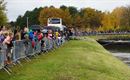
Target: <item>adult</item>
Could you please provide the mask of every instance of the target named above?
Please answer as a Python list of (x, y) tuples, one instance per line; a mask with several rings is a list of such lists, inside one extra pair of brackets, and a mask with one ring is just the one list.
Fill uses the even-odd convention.
[(7, 47), (6, 50), (6, 52), (5, 52), (7, 60), (6, 59), (6, 64), (11, 64), (11, 49), (13, 45), (12, 43), (13, 35), (10, 31), (9, 33), (7, 32), (5, 33), (4, 34), (5, 38), (3, 42), (3, 45)]

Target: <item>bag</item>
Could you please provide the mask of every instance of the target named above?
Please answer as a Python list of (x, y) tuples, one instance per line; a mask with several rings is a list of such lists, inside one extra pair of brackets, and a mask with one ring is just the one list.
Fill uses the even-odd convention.
[(36, 47), (35, 46), (35, 42), (33, 40), (32, 42), (32, 48)]
[(42, 40), (42, 36), (43, 38), (42, 34), (39, 34), (38, 37), (38, 41)]

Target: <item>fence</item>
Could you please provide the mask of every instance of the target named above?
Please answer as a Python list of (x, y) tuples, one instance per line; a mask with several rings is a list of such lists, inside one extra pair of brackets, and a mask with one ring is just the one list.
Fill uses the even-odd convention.
[[(20, 63), (20, 60), (23, 59), (28, 60), (26, 61), (30, 60), (30, 56), (34, 56), (41, 52), (42, 51), (44, 52), (49, 51), (58, 47), (63, 43), (65, 42), (65, 38), (57, 39), (53, 39), (43, 38), (43, 40), (41, 41), (35, 41), (34, 44), (35, 44), (33, 47), (32, 43), (33, 42), (29, 40), (13, 41), (13, 46), (11, 50), (10, 56), (12, 64), (10, 65)], [(6, 49), (7, 51), (7, 47), (6, 45), (1, 43), (0, 46), (0, 69), (4, 69), (8, 74), (11, 74), (11, 71), (8, 66), (5, 62), (6, 60), (7, 62), (7, 54)]]

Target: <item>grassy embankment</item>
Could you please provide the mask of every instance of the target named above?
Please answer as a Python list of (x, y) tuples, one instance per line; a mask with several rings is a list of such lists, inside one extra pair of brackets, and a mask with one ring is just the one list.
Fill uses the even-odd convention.
[(70, 41), (65, 44), (60, 48), (53, 52), (49, 52), (48, 54), (39, 56), (38, 58), (34, 59), (30, 62), (23, 63), (24, 66), (23, 67), (19, 66), (18, 65), (13, 68), (12, 67), (13, 72), (14, 73), (10, 76), (5, 73), (0, 71), (0, 80), (130, 80), (130, 70), (127, 65), (120, 61), (116, 58), (114, 57), (100, 45), (95, 41), (91, 39), (86, 39), (88, 40), (74, 40)]

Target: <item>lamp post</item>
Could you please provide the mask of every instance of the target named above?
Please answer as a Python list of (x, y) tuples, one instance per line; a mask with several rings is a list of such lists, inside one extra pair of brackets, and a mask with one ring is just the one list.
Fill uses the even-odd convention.
[(27, 28), (29, 28), (28, 23), (28, 16), (27, 19)]

